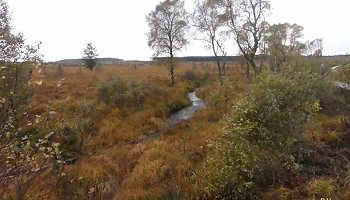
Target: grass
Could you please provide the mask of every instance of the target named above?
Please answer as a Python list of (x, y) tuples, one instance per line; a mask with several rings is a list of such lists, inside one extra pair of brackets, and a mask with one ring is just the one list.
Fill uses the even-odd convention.
[[(224, 124), (226, 114), (232, 112), (232, 100), (243, 98), (250, 87), (240, 69), (232, 66), (227, 70), (228, 78), (221, 90), (216, 67), (210, 63), (184, 63), (175, 68), (175, 88), (171, 87), (168, 67), (153, 65), (138, 66), (135, 70), (132, 66), (99, 66), (94, 72), (84, 68), (49, 66), (42, 70), (41, 74), (35, 72), (36, 78), (44, 80), (30, 104), (35, 108), (30, 112), (32, 116), (45, 114), (49, 110), (57, 113), (53, 122), (59, 135), (64, 135), (63, 127), (73, 127), (69, 133), (77, 137), (84, 136), (81, 153), (76, 155), (75, 162), (63, 166), (59, 173), (47, 179), (49, 189), (45, 191), (47, 197), (82, 199), (194, 199), (199, 196), (194, 174), (212, 151), (206, 146), (218, 137)], [(343, 107), (335, 106), (333, 100), (325, 101), (323, 111), (306, 127), (313, 152), (310, 159), (304, 163), (305, 168), (298, 172), (293, 172), (297, 177), (283, 172), (278, 183), (289, 183), (273, 185), (265, 192), (264, 199), (292, 199), (313, 198), (324, 195), (350, 196), (348, 179), (350, 170), (341, 168), (349, 164), (341, 157), (347, 155), (338, 145), (345, 148), (350, 142), (349, 119), (344, 110), (348, 104), (345, 97), (340, 96), (335, 101), (341, 102)], [(110, 83), (118, 77), (127, 84), (145, 87), (149, 93), (142, 97), (141, 106), (129, 102), (135, 100), (133, 95), (123, 104), (111, 104), (98, 98), (101, 85)], [(191, 119), (171, 128), (167, 127), (166, 120), (172, 113), (190, 104), (185, 94), (195, 89), (206, 104), (206, 109), (195, 113)], [(160, 136), (151, 140), (142, 142), (144, 137), (159, 131)], [(82, 123), (93, 121), (93, 127), (96, 132), (90, 133), (91, 127), (84, 127)], [(63, 143), (64, 151), (72, 151), (76, 146)], [(32, 194), (41, 192), (35, 187), (29, 190)], [(332, 150), (339, 153), (338, 157), (331, 154)], [(327, 110), (327, 105), (332, 108)], [(344, 111), (340, 113), (336, 109)]]
[[(195, 184), (190, 178), (197, 165), (203, 161), (209, 151), (206, 147), (207, 143), (218, 135), (221, 124), (215, 107), (210, 105), (210, 96), (217, 91), (213, 84), (218, 78), (215, 66), (211, 64), (191, 64), (185, 63), (175, 68), (176, 78), (176, 86), (171, 88), (168, 67), (153, 65), (140, 66), (136, 70), (131, 66), (99, 66), (98, 70), (91, 71), (84, 68), (51, 66), (42, 70), (41, 74), (35, 72), (36, 78), (43, 80), (43, 84), (39, 87), (31, 103), (35, 108), (31, 114), (40, 115), (48, 111), (56, 111), (58, 120), (65, 119), (63, 124), (56, 125), (60, 129), (65, 126), (73, 127), (69, 134), (76, 134), (79, 142), (79, 137), (84, 135), (83, 147), (80, 155), (74, 154), (77, 158), (75, 162), (63, 167), (63, 175), (58, 180), (56, 188), (52, 188), (52, 195), (60, 198), (77, 197), (91, 199), (124, 199), (189, 198), (195, 193)], [(102, 84), (108, 84), (118, 77), (128, 84), (147, 84), (147, 95), (143, 97), (142, 107), (129, 102), (135, 99), (125, 99), (130, 103), (116, 104), (110, 104), (99, 99), (98, 94)], [(198, 94), (208, 102), (207, 109), (196, 113), (190, 120), (172, 128), (167, 127), (166, 120), (172, 113), (192, 103), (187, 99), (187, 93), (199, 87)], [(82, 119), (87, 122), (92, 121), (98, 132), (91, 135), (83, 130), (88, 130), (81, 125)], [(140, 143), (144, 137), (155, 132), (160, 132), (160, 137)], [(228, 71), (235, 80), (238, 73), (235, 68)], [(66, 147), (63, 151), (70, 151), (78, 145)]]

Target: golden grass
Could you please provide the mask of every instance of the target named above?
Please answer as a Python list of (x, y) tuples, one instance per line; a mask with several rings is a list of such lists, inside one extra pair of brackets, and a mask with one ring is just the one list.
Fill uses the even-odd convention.
[[(80, 191), (79, 195), (83, 199), (153, 199), (161, 198), (168, 199), (193, 199), (198, 188), (191, 179), (192, 174), (203, 162), (210, 152), (207, 144), (218, 136), (223, 125), (223, 114), (231, 112), (232, 100), (243, 98), (249, 87), (241, 70), (232, 66), (228, 69), (229, 80), (226, 89), (229, 100), (223, 107), (223, 100), (217, 97), (220, 91), (216, 67), (212, 64), (185, 63), (175, 68), (175, 75), (176, 87), (170, 87), (170, 80), (168, 67), (153, 65), (138, 66), (136, 70), (131, 66), (100, 66), (92, 72), (88, 69), (77, 67), (48, 67), (42, 71), (44, 84), (39, 87), (36, 95), (31, 103), (38, 106), (31, 114), (43, 114), (47, 109), (56, 111), (60, 116), (76, 115), (78, 103), (85, 100), (96, 102), (100, 113), (94, 113), (94, 120), (98, 129), (98, 133), (85, 142), (83, 154), (76, 163), (65, 167), (65, 172), (68, 177), (65, 184)], [(158, 90), (147, 97), (142, 107), (114, 107), (97, 101), (98, 88), (102, 82), (111, 80), (120, 77), (130, 82), (145, 80), (150, 81)], [(170, 113), (169, 107), (176, 104), (185, 105), (189, 103), (185, 93), (198, 87), (197, 94), (204, 99), (207, 105), (206, 109), (198, 112), (189, 120), (170, 128), (166, 124), (166, 119)], [(325, 118), (319, 129), (315, 126), (310, 126), (309, 130), (315, 133), (314, 140), (330, 142), (337, 141), (340, 136), (336, 134), (339, 127), (338, 121), (333, 121)], [(287, 197), (299, 197), (296, 190), (281, 187), (278, 191), (271, 192), (270, 196)], [(332, 190), (333, 182), (324, 181), (323, 185), (316, 181), (305, 184), (310, 188), (323, 186)], [(139, 143), (146, 136), (156, 132), (160, 132), (160, 137)], [(194, 74), (195, 80), (189, 80), (186, 76)], [(35, 78), (40, 78), (37, 72)]]
[[(232, 101), (242, 99), (249, 90), (249, 86), (241, 69), (230, 65), (227, 71), (228, 77), (224, 87), (220, 87), (216, 66), (211, 63), (183, 63), (175, 68), (176, 87), (170, 87), (169, 69), (165, 66), (151, 65), (138, 66), (135, 70), (132, 65), (114, 66), (98, 66), (93, 72), (83, 67), (66, 67), (52, 66), (44, 68), (41, 73), (35, 71), (35, 80), (43, 80), (43, 84), (37, 88), (37, 92), (30, 104), (37, 106), (29, 113), (33, 115), (40, 115), (48, 111), (57, 111), (57, 121), (62, 118), (78, 127), (83, 122), (69, 117), (81, 116), (93, 121), (97, 131), (93, 134), (86, 137), (81, 155), (77, 155), (76, 162), (64, 166), (62, 171), (65, 175), (58, 175), (45, 174), (38, 179), (44, 180), (42, 184), (31, 188), (29, 197), (38, 198), (37, 193), (48, 199), (56, 195), (61, 199), (195, 199), (198, 189), (193, 178), (197, 168), (201, 166), (211, 151), (207, 145), (218, 137), (224, 124), (224, 114), (232, 112)], [(127, 105), (110, 105), (98, 99), (98, 91), (101, 84), (112, 80), (119, 77), (129, 83), (145, 80), (151, 84), (151, 91), (140, 106), (131, 104)], [(338, 182), (331, 177), (309, 180), (294, 188), (275, 186), (264, 195), (265, 199), (296, 199), (305, 196), (312, 198), (322, 195), (336, 195)], [(334, 144), (342, 139), (342, 116), (336, 116), (318, 115), (314, 121), (306, 127), (310, 135), (310, 140), (320, 143)], [(197, 93), (206, 103), (206, 109), (195, 113), (192, 118), (173, 127), (167, 127), (166, 118), (175, 110), (190, 103), (185, 94), (197, 88)], [(82, 114), (79, 110), (81, 102), (92, 102), (94, 111), (87, 116)], [(146, 136), (158, 132), (160, 136), (150, 140), (142, 141)], [(349, 182), (345, 182), (343, 190), (349, 197)], [(48, 188), (39, 193), (41, 187), (46, 184)], [(350, 177), (349, 172), (345, 176)]]
[[(200, 67), (193, 64), (184, 64), (175, 68), (176, 78), (176, 87), (170, 87), (169, 71), (167, 67), (161, 66), (140, 66), (136, 70), (130, 66), (103, 66), (93, 71), (84, 68), (74, 67), (48, 67), (41, 72), (46, 77), (39, 77), (39, 73), (34, 74), (43, 80), (43, 85), (39, 87), (36, 95), (31, 102), (34, 105), (40, 104), (32, 113), (40, 114), (48, 110), (53, 110), (57, 112), (58, 116), (75, 115), (79, 103), (84, 100), (97, 101), (97, 91), (100, 83), (119, 77), (129, 81), (149, 80), (157, 89), (158, 93), (154, 94), (147, 98), (141, 108), (123, 107), (113, 107), (100, 103), (96, 104), (100, 113), (94, 113), (94, 120), (99, 132), (84, 143), (84, 154), (76, 164), (64, 167), (67, 181), (64, 187), (70, 187), (80, 191), (78, 195), (83, 198), (110, 199), (113, 195), (114, 199), (155, 199), (161, 197), (183, 198), (191, 194), (195, 186), (188, 178), (196, 165), (204, 160), (207, 150), (206, 145), (209, 140), (215, 138), (221, 125), (217, 123), (218, 119), (213, 120), (213, 116), (217, 114), (214, 107), (198, 112), (189, 121), (172, 128), (167, 128), (166, 119), (169, 114), (169, 107), (176, 104), (181, 105), (189, 104), (186, 93), (196, 87), (192, 81), (186, 80), (183, 75), (190, 70), (199, 78), (197, 83), (201, 83), (202, 95), (213, 92), (214, 87), (208, 87), (217, 77), (215, 66), (206, 64)], [(141, 141), (145, 136), (156, 132), (161, 132), (161, 137), (137, 144), (132, 142)], [(233, 69), (230, 73), (234, 76), (237, 72)]]

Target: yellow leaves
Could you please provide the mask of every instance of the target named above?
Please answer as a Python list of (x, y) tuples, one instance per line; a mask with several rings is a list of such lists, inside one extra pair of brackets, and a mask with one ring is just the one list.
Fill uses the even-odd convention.
[(10, 132), (6, 132), (5, 134), (7, 138), (10, 138), (11, 134)]
[(39, 81), (35, 81), (36, 84), (40, 86), (41, 84), (42, 86), (43, 81), (41, 80)]

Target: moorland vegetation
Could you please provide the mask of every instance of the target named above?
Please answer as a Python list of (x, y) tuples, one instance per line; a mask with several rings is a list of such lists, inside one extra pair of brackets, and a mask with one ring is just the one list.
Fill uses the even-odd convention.
[[(322, 40), (317, 39), (302, 44), (302, 27), (295, 24), (268, 25), (263, 18), (246, 19), (250, 11), (260, 13), (255, 16), (263, 16), (270, 8), (269, 2), (260, 0), (234, 1), (197, 1), (193, 22), (215, 55), (216, 62), (188, 62), (174, 61), (172, 51), (152, 42), (165, 42), (156, 37), (158, 32), (150, 32), (150, 46), (158, 48), (156, 53), (171, 53), (169, 65), (154, 63), (136, 67), (129, 65), (105, 66), (99, 62), (91, 68), (71, 67), (42, 63), (37, 46), (27, 45), (21, 34), (14, 34), (10, 25), (10, 11), (5, 1), (0, 0), (1, 10), (0, 21), (0, 199), (318, 199), (323, 198), (350, 199), (350, 114), (350, 90), (336, 83), (350, 84), (350, 60), (322, 57)], [(193, 90), (206, 104), (205, 109), (197, 112), (189, 119), (170, 127), (166, 121), (172, 114), (191, 104), (186, 95)], [(239, 45), (242, 55), (239, 61), (226, 61), (223, 45), (227, 45), (226, 39), (218, 37), (228, 31)], [(156, 16), (179, 2), (176, 9), (182, 9), (181, 0), (166, 1), (158, 5), (147, 17), (148, 24), (157, 23)], [(187, 25), (188, 12), (184, 14), (177, 27), (181, 28)], [(248, 13), (234, 13), (233, 6), (243, 6)], [(174, 49), (179, 50), (187, 43), (181, 35), (181, 45)], [(256, 22), (237, 25), (235, 16), (239, 16), (239, 22)], [(207, 21), (221, 26), (208, 26)], [(250, 2), (250, 4), (235, 4), (238, 2)], [(256, 53), (261, 53), (260, 59), (256, 59)], [(156, 137), (147, 137), (156, 133)], [(246, 32), (241, 30), (255, 30)]]

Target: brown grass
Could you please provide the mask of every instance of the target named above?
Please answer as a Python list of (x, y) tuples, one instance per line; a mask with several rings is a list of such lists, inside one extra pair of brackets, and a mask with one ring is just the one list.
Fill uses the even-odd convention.
[[(53, 66), (43, 69), (42, 74), (36, 73), (36, 78), (43, 80), (43, 85), (38, 87), (38, 91), (32, 101), (32, 105), (40, 105), (31, 114), (41, 114), (49, 110), (55, 111), (59, 117), (80, 115), (77, 110), (79, 103), (86, 100), (98, 103), (92, 116), (90, 116), (98, 130), (97, 134), (88, 138), (83, 147), (83, 155), (77, 159), (76, 163), (64, 168), (64, 177), (60, 178), (59, 197), (64, 198), (71, 195), (69, 191), (61, 192), (68, 187), (81, 198), (106, 199), (144, 199), (171, 198), (180, 199), (192, 197), (196, 186), (190, 179), (192, 172), (204, 159), (208, 151), (206, 144), (218, 135), (221, 126), (220, 117), (215, 107), (208, 104), (207, 109), (197, 113), (189, 120), (171, 128), (167, 128), (166, 119), (170, 114), (172, 105), (189, 105), (186, 93), (200, 85), (199, 95), (204, 98), (207, 102), (211, 101), (210, 96), (217, 88), (213, 83), (218, 79), (215, 65), (204, 63), (200, 64), (188, 63), (175, 68), (176, 77), (175, 78), (176, 84), (174, 88), (170, 87), (169, 71), (167, 67), (152, 65), (139, 66), (136, 70), (131, 66), (100, 66), (94, 71), (78, 67), (63, 67)], [(138, 108), (125, 106), (121, 107), (113, 107), (97, 101), (97, 92), (101, 83), (111, 80), (120, 77), (130, 82), (144, 80), (148, 80), (157, 88), (157, 92), (146, 98), (143, 106)], [(233, 89), (239, 91), (234, 94), (239, 95), (245, 87), (237, 84), (246, 84), (242, 80), (244, 76), (239, 76), (239, 71), (232, 67), (228, 71), (235, 85)], [(139, 143), (145, 136), (160, 131), (160, 137), (145, 142)]]
[[(48, 110), (53, 110), (57, 112), (59, 117), (79, 115), (77, 108), (80, 102), (88, 100), (96, 103), (96, 111), (90, 118), (94, 121), (98, 131), (84, 143), (83, 151), (75, 163), (65, 166), (63, 171), (66, 175), (60, 178), (58, 182), (61, 186), (57, 190), (61, 199), (75, 195), (63, 191), (71, 188), (77, 198), (83, 199), (193, 199), (196, 195), (197, 187), (192, 179), (193, 174), (211, 152), (206, 145), (218, 136), (224, 120), (223, 115), (232, 111), (232, 100), (243, 98), (249, 86), (239, 68), (232, 66), (228, 69), (229, 79), (225, 87), (229, 101), (225, 102), (219, 85), (216, 67), (210, 63), (185, 63), (175, 68), (176, 78), (176, 87), (171, 88), (168, 67), (152, 65), (138, 66), (136, 70), (131, 66), (100, 66), (95, 70), (91, 71), (87, 69), (78, 67), (66, 67), (60, 68), (56, 66), (47, 67), (42, 73), (46, 77), (41, 77), (43, 81), (31, 103), (38, 106), (31, 113), (39, 115)], [(102, 83), (116, 78), (120, 77), (130, 82), (146, 80), (152, 83), (157, 90), (146, 98), (143, 105), (139, 107), (122, 106), (115, 107), (97, 101), (98, 88)], [(336, 189), (332, 177), (323, 179), (314, 177), (295, 188), (276, 186), (265, 194), (265, 198), (287, 199), (307, 196), (311, 198), (315, 196), (335, 194)], [(341, 117), (329, 116), (325, 114), (317, 116), (313, 123), (306, 126), (310, 134), (310, 139), (318, 144), (332, 144), (340, 142), (344, 136), (344, 123)], [(169, 129), (166, 124), (166, 118), (171, 114), (169, 108), (173, 105), (188, 105), (187, 92), (198, 87), (197, 94), (204, 99), (207, 105), (206, 109), (198, 112), (190, 119)], [(144, 137), (159, 131), (160, 137), (147, 141), (141, 142)], [(349, 182), (344, 192), (349, 195)], [(325, 191), (315, 191), (319, 187), (323, 187)], [(35, 77), (40, 78), (38, 72)]]

